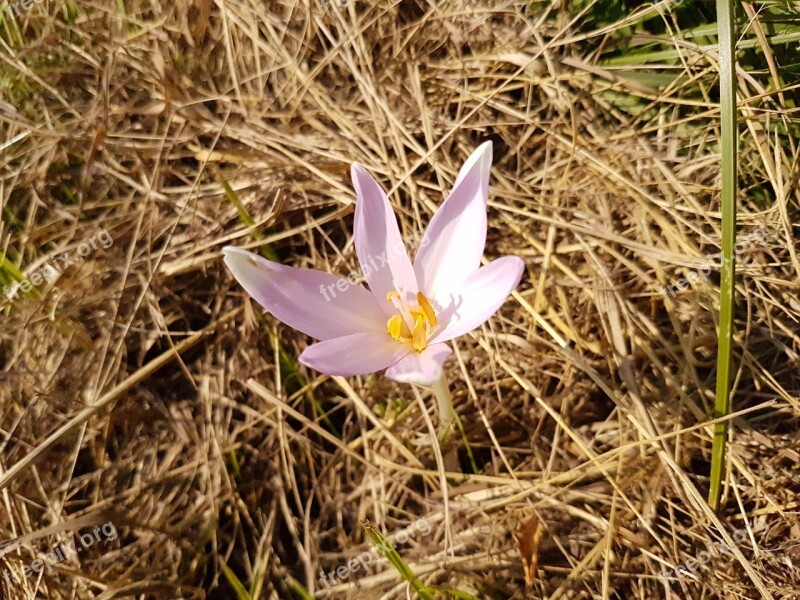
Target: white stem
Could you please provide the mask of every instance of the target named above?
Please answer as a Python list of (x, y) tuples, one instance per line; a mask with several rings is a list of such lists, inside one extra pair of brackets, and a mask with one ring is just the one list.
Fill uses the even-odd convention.
[(442, 441), (448, 437), (456, 417), (449, 388), (449, 384), (444, 371), (440, 378), (433, 385), (433, 390), (437, 400), (439, 420), (439, 435)]

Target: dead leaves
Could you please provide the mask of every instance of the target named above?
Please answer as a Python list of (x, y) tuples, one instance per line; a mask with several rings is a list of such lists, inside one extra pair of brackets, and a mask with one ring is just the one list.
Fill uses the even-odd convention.
[(514, 532), (514, 536), (518, 544), (527, 588), (532, 588), (535, 580), (538, 566), (540, 545), (543, 534), (543, 529), (539, 520), (535, 515), (520, 520)]

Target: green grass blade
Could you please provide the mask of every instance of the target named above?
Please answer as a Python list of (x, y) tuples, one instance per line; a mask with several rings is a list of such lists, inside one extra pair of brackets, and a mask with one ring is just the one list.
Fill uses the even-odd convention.
[(241, 471), (237, 456), (235, 450), (230, 450), (229, 454), (230, 462), (231, 469), (234, 475), (237, 480), (241, 480)]
[[(720, 307), (715, 405), (715, 418), (728, 416), (730, 408), (731, 362), (735, 281), (735, 263), (734, 250), (736, 227), (737, 147), (737, 133), (734, 10), (733, 0), (717, 0), (716, 6), (719, 31), (719, 54), (720, 90), (722, 169), (721, 173), (722, 257), (720, 292)], [(712, 451), (709, 497), (709, 504), (715, 512), (719, 506), (725, 462), (725, 454), (728, 431), (728, 421), (715, 424)]]
[(224, 575), (229, 584), (234, 590), (238, 600), (253, 600), (248, 591), (235, 574), (224, 562), (221, 562), (221, 568)]
[[(0, 252), (0, 287), (4, 287), (13, 283), (21, 283), (27, 280), (23, 273), (10, 261), (8, 257)], [(42, 297), (41, 292), (35, 286), (28, 284), (28, 293), (38, 299)], [(3, 293), (6, 293), (4, 288)]]
[[(651, 63), (656, 63), (666, 61), (677, 61), (683, 56), (690, 52), (708, 53), (717, 50), (722, 54), (722, 49), (718, 44), (700, 45), (696, 48), (671, 49), (648, 52), (635, 52), (631, 51), (621, 56), (616, 56), (603, 60), (601, 64), (609, 66), (641, 66)], [(800, 32), (790, 32), (781, 34), (766, 36), (770, 46), (785, 44), (789, 45), (800, 41)], [(749, 39), (740, 41), (738, 45), (739, 50), (751, 49), (757, 52), (761, 51), (758, 39)], [(669, 43), (669, 39), (665, 38), (663, 43)]]
[(476, 461), (464, 429), (463, 424), (460, 418), (456, 415), (455, 423), (461, 435), (462, 441), (466, 450), (472, 469), (474, 474), (477, 474), (479, 471)]
[(308, 592), (304, 586), (291, 576), (286, 576), (286, 583), (291, 590), (302, 600), (314, 600), (314, 597)]
[(24, 280), (25, 276), (4, 254), (0, 253), (0, 283), (7, 284), (13, 282), (20, 282)]
[(363, 521), (362, 525), (373, 543), (377, 546), (381, 553), (398, 572), (403, 580), (407, 581), (418, 595), (421, 600), (435, 600), (430, 591), (413, 572), (394, 548), (378, 530), (367, 521)]
[(403, 580), (407, 581), (417, 594), (420, 600), (435, 600), (435, 593), (460, 600), (480, 600), (473, 595), (456, 589), (425, 586), (413, 572), (394, 548), (378, 530), (367, 521), (363, 521), (362, 525), (373, 543), (377, 546), (381, 553), (398, 572)]
[[(220, 184), (227, 199), (233, 204), (236, 209), (241, 221), (248, 227), (252, 227), (256, 224), (240, 200), (237, 194), (225, 180), (221, 180)], [(274, 250), (267, 244), (263, 244), (259, 249), (262, 255), (269, 260), (278, 262), (278, 257)], [(253, 230), (252, 234), (255, 239), (261, 240), (262, 236), (261, 232), (257, 230)]]
[[(241, 220), (247, 227), (252, 227), (255, 223), (231, 186), (224, 179), (220, 183), (223, 189), (225, 195), (232, 204), (234, 205)], [(253, 235), (258, 239), (260, 239), (260, 232), (254, 230)]]
[[(0, 37), (6, 40), (10, 46), (14, 46), (23, 47), (26, 41), (22, 34), (15, 16), (11, 10), (6, 10), (6, 6), (10, 6), (8, 2), (3, 2), (0, 6)], [(16, 44), (14, 39), (12, 38), (16, 38)]]
[(432, 588), (428, 588), (437, 592), (456, 599), (457, 600), (479, 600), (476, 596), (460, 590), (448, 588), (434, 587)]

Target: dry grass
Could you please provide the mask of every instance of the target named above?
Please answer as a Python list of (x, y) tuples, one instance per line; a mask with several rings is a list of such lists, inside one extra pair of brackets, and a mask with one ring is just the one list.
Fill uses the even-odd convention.
[[(800, 587), (800, 432), (800, 261), (798, 255), (797, 91), (767, 39), (765, 20), (748, 4), (756, 67), (739, 70), (742, 113), (740, 221), (743, 235), (764, 226), (769, 240), (748, 245), (739, 267), (735, 394), (728, 482), (719, 516), (705, 506), (711, 435), (718, 286), (715, 272), (669, 299), (659, 290), (706, 263), (719, 249), (716, 61), (708, 40), (682, 36), (676, 18), (663, 18), (679, 60), (624, 67), (604, 60), (614, 44), (649, 42), (645, 34), (624, 29), (644, 13), (592, 25), (590, 12), (545, 4), (352, 0), (343, 7), (309, 0), (37, 3), (1, 29), (0, 250), (26, 275), (105, 228), (114, 240), (38, 289), (2, 302), (0, 350), (0, 539), (23, 541), (0, 552), (0, 567), (23, 578), (23, 566), (96, 524), (111, 520), (121, 535), (20, 584), (1, 583), (6, 598), (233, 598), (236, 579), (256, 598), (301, 598), (301, 587), (320, 598), (406, 598), (405, 585), (394, 570), (379, 565), (330, 590), (317, 579), (368, 548), (363, 518), (389, 536), (424, 516), (433, 528), (397, 549), (421, 580), (488, 598), (797, 598)], [(268, 246), (284, 263), (347, 273), (353, 270), (351, 161), (362, 162), (391, 192), (404, 234), (418, 237), (469, 152), (486, 138), (495, 141), (486, 258), (512, 253), (524, 258), (528, 270), (519, 289), (487, 327), (457, 341), (447, 368), (468, 443), (456, 440), (464, 474), (441, 474), (429, 432), (436, 418), (429, 393), (376, 376), (348, 380), (311, 373), (294, 361), (309, 340), (261, 313), (221, 264), (223, 245)], [(513, 530), (534, 513), (544, 526), (537, 583), (527, 592)], [(721, 542), (732, 548), (684, 577), (657, 576)], [(256, 224), (247, 227), (222, 189), (227, 181)], [(730, 535), (744, 527), (749, 535), (739, 544)]]

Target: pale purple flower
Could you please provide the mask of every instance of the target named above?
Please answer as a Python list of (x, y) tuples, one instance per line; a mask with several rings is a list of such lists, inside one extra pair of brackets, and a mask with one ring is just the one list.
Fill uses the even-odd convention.
[(447, 341), (473, 330), (491, 318), (518, 284), (525, 266), (521, 258), (507, 255), (481, 267), (487, 228), (486, 206), (492, 154), (491, 142), (485, 142), (471, 155), (458, 174), (453, 190), (431, 220), (412, 264), (405, 249), (392, 208), (383, 189), (361, 165), (353, 164), (351, 172), (357, 196), (354, 227), (355, 249), (369, 290), (330, 273), (281, 265), (239, 248), (225, 247), (225, 263), (245, 290), (280, 321), (320, 341), (308, 347), (299, 358), (301, 363), (328, 375), (354, 376), (386, 369), (386, 376), (396, 381), (432, 385), (441, 378), (443, 361), (452, 353)]

